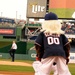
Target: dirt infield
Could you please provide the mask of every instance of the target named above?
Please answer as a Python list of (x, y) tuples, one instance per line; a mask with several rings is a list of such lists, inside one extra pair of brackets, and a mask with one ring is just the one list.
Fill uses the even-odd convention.
[(34, 75), (34, 73), (30, 72), (10, 72), (0, 71), (0, 75)]
[(22, 66), (31, 66), (33, 65), (23, 62), (17, 62), (5, 61), (0, 61), (0, 64), (3, 65), (11, 65)]
[[(0, 64), (3, 65), (9, 65), (22, 66), (32, 66), (32, 64), (30, 64), (23, 62), (17, 62), (5, 61), (0, 61)], [(4, 71), (0, 71), (0, 75), (34, 75), (34, 72), (10, 72)], [(12, 65), (12, 63), (13, 63), (13, 64)]]
[[(17, 62), (5, 61), (0, 61), (0, 64), (3, 65), (9, 65), (22, 66), (31, 66), (33, 65), (23, 62)], [(4, 71), (0, 71), (0, 75), (34, 75), (34, 73), (30, 72), (10, 72)]]
[[(34, 75), (34, 73), (32, 72), (10, 72), (0, 71), (0, 75)], [(50, 75), (52, 75), (51, 73)]]

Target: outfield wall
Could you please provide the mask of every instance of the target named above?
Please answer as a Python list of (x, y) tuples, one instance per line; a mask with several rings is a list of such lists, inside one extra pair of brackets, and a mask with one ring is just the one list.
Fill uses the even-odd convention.
[[(36, 55), (36, 51), (34, 50), (29, 50), (28, 54), (15, 54), (15, 59), (18, 60), (35, 60)], [(0, 58), (7, 59), (11, 59), (10, 55), (8, 54), (10, 53), (0, 53)]]
[[(18, 41), (20, 42), (16, 42), (18, 47), (17, 51), (16, 49), (15, 59), (24, 60), (35, 60), (36, 54), (35, 50), (30, 50), (31, 46), (32, 48), (34, 44), (33, 42), (28, 42)], [(10, 58), (9, 51), (11, 47), (12, 43), (13, 42), (9, 41), (11, 42), (7, 41), (3, 42), (5, 41), (0, 41), (0, 58), (9, 59)]]
[(75, 53), (70, 53), (70, 59), (69, 63), (75, 63)]
[[(26, 54), (27, 53), (26, 49), (27, 51), (26, 47), (27, 49), (27, 43), (26, 42), (22, 42), (20, 41), (16, 43), (18, 48), (17, 47), (16, 54)], [(5, 41), (7, 42), (2, 41), (2, 43), (0, 40), (0, 53), (8, 53), (11, 47), (12, 43), (13, 42), (11, 42), (7, 41), (9, 42)]]

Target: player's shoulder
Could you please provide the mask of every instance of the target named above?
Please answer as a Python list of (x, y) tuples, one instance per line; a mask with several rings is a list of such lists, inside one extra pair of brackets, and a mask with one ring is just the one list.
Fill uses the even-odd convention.
[(65, 34), (61, 34), (62, 39), (63, 38), (66, 38)]
[(40, 32), (39, 36), (44, 36), (44, 32)]

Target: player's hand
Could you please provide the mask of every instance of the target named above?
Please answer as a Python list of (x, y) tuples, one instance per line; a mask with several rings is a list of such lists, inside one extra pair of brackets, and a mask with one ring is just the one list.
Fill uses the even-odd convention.
[(70, 63), (69, 62), (69, 58), (66, 59), (66, 64)]
[(41, 61), (41, 59), (40, 58), (36, 56), (36, 61)]

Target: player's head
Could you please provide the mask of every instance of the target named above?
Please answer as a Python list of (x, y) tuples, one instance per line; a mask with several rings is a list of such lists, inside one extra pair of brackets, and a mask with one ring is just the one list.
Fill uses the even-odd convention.
[(58, 20), (58, 17), (55, 13), (51, 12), (47, 14), (46, 14), (44, 18), (46, 20)]
[(64, 33), (61, 29), (62, 26), (58, 19), (58, 17), (55, 13), (51, 12), (49, 13), (47, 13), (44, 18), (45, 20), (42, 24), (42, 29), (43, 31), (52, 33), (57, 34), (63, 34)]
[(13, 42), (14, 43), (15, 43), (14, 39)]

